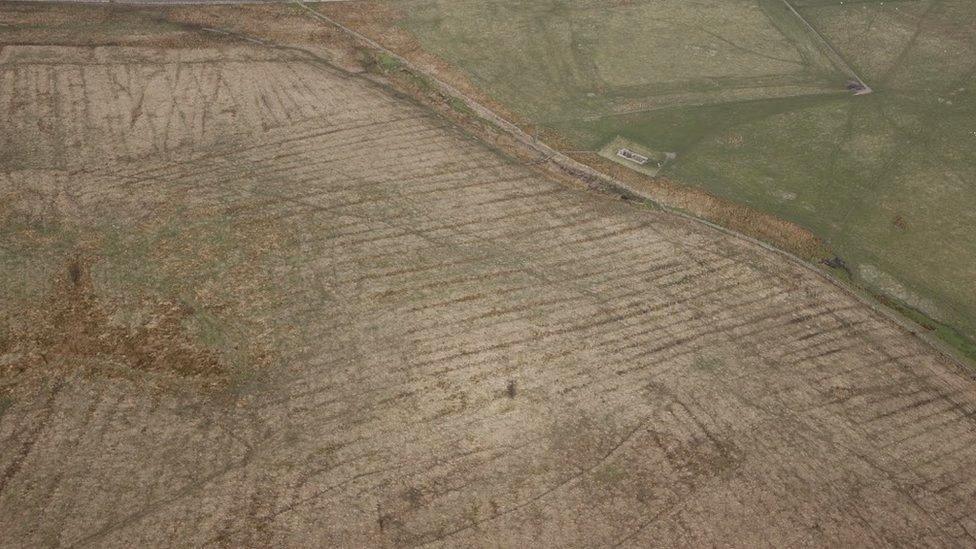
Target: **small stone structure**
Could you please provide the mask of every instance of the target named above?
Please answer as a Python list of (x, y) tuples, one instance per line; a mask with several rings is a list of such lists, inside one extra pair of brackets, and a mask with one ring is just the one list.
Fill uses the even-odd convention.
[(643, 165), (648, 162), (649, 158), (643, 155), (637, 153), (626, 148), (622, 148), (618, 150), (617, 155), (625, 159), (629, 160), (638, 164)]

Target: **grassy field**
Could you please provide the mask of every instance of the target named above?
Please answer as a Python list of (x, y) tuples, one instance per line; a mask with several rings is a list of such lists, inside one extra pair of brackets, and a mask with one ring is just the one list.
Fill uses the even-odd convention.
[[(383, 56), (348, 73), (321, 59), (352, 58), (345, 52), (310, 55), (308, 47), (334, 48), (319, 22), (292, 6), (154, 7), (0, 4), (0, 21), (17, 21), (31, 32), (0, 34), (0, 396), (0, 547), (601, 547), (690, 546), (969, 547), (976, 536), (976, 388), (971, 373), (814, 271), (743, 238), (561, 178), (475, 137), (398, 84), (379, 75), (400, 70)], [(142, 21), (136, 37), (117, 32), (122, 15)], [(199, 28), (252, 33), (272, 47)], [(627, 140), (638, 154), (660, 152)]]
[[(473, 82), (524, 119), (558, 133), (572, 149), (597, 151), (619, 137), (653, 150), (677, 153), (660, 175), (775, 214), (816, 232), (847, 262), (855, 281), (900, 306), (940, 322), (929, 323), (963, 350), (976, 332), (976, 239), (971, 236), (976, 226), (976, 87), (973, 81), (976, 46), (976, 4), (968, 0), (853, 2), (795, 1), (798, 18), (782, 0), (713, 0), (691, 3), (675, 0), (592, 1), (588, 0), (491, 1), (395, 0), (387, 3), (401, 14), (399, 25), (417, 38), (424, 48), (462, 69)], [(847, 81), (860, 77), (875, 93), (855, 97), (845, 89)]]

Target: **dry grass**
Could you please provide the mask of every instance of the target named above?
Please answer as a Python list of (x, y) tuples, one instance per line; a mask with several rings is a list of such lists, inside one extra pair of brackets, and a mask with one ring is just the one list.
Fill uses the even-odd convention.
[[(219, 36), (205, 48), (137, 50), (113, 47), (94, 62), (90, 50), (11, 48), (0, 78), (53, 82), (25, 102), (48, 123), (49, 158), (22, 144), (39, 134), (26, 126), (2, 125), (2, 139), (22, 145), (0, 163), (2, 277), (0, 293), (0, 530), (9, 545), (449, 546), (740, 545), (970, 545), (975, 537), (976, 391), (972, 378), (920, 341), (819, 276), (755, 245), (681, 218), (562, 183), (475, 139), (446, 118), (366, 78), (332, 68), (305, 52), (228, 44)], [(90, 103), (124, 81), (130, 85), (99, 110)], [(220, 139), (205, 128), (225, 114)], [(99, 155), (104, 149), (142, 151), (137, 155)], [(24, 362), (22, 347), (48, 360)], [(212, 372), (232, 382), (210, 386)], [(150, 374), (180, 383), (149, 383)]]

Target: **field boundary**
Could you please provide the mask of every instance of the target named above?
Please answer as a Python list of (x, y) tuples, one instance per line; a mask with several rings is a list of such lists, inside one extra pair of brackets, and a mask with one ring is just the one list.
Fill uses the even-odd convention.
[(817, 38), (820, 43), (824, 46), (835, 65), (851, 76), (863, 87), (863, 91), (858, 95), (864, 95), (872, 92), (872, 89), (846, 60), (833, 46), (828, 39), (801, 14), (793, 5), (789, 0), (781, 0), (790, 12), (801, 21), (805, 28)]
[(585, 183), (590, 188), (614, 193), (628, 198), (640, 200), (670, 214), (701, 224), (725, 234), (751, 243), (763, 249), (777, 254), (815, 274), (877, 313), (890, 320), (909, 335), (919, 338), (954, 364), (964, 375), (976, 379), (975, 365), (958, 351), (941, 340), (925, 332), (923, 327), (882, 303), (861, 287), (843, 282), (812, 263), (788, 251), (738, 231), (723, 226), (664, 204), (642, 191), (576, 160), (547, 145), (509, 121), (423, 68), (359, 32), (309, 7), (304, 0), (292, 1), (311, 16), (338, 29), (374, 50), (393, 59), (411, 71), (424, 77), (437, 87), (442, 94), (461, 102), (480, 118), (504, 131), (521, 144), (543, 155), (541, 162), (547, 162), (566, 174)]

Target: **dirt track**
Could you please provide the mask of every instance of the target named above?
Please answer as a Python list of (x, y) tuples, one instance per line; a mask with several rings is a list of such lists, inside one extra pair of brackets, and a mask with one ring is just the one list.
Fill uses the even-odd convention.
[[(176, 6), (237, 5), (278, 4), (287, 4), (295, 0), (17, 0), (25, 2), (76, 4), (106, 4), (148, 6)], [(348, 2), (357, 0), (301, 0), (305, 3), (340, 2)]]
[[(886, 545), (971, 546), (976, 540), (976, 387), (970, 377), (905, 332), (816, 276), (761, 248), (676, 217), (555, 183), (477, 143), (437, 116), (370, 83), (285, 53), (249, 48), (179, 51), (6, 48), (0, 72), (2, 110), (1, 220), (6, 242), (0, 312), (0, 381), (5, 392), (0, 428), (0, 545), (450, 545)], [(215, 362), (214, 371), (178, 370), (139, 358), (174, 347)]]

